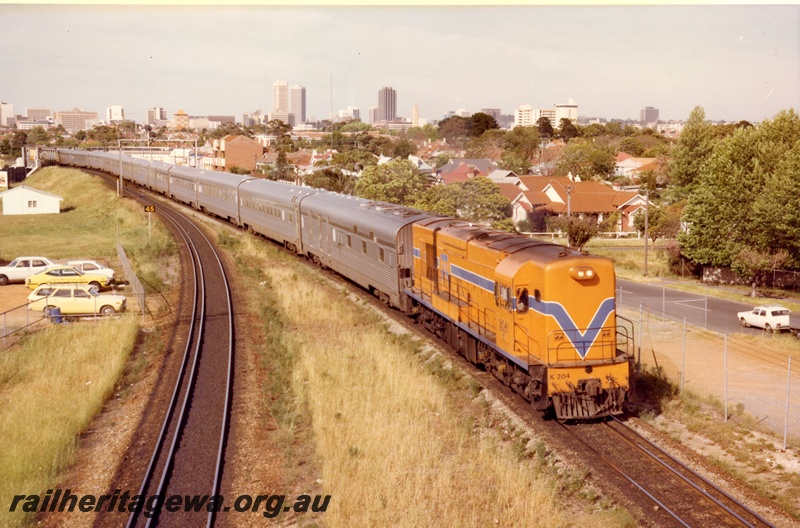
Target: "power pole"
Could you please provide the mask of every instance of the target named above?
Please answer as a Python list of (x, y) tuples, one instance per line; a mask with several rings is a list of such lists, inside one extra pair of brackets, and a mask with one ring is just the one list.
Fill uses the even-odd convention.
[(649, 225), (649, 187), (646, 191), (645, 218), (644, 237), (644, 266), (643, 275), (646, 276), (648, 275), (648, 247)]

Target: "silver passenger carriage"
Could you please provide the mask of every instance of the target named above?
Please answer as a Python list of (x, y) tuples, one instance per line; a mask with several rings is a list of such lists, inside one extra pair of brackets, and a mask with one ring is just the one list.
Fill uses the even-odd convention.
[(64, 149), (57, 149), (58, 155), (58, 162), (64, 165), (78, 167), (88, 167), (89, 161), (88, 152), (84, 150)]
[(198, 176), (198, 206), (201, 211), (215, 215), (237, 225), (241, 225), (239, 217), (238, 202), (238, 188), (242, 183), (252, 179), (252, 177), (217, 171), (199, 171)]
[(170, 198), (177, 200), (196, 208), (198, 203), (198, 182), (200, 175), (203, 171), (199, 169), (190, 167), (173, 165), (168, 170), (168, 193)]
[(169, 170), (176, 166), (169, 163), (157, 161), (152, 161), (148, 164), (146, 182), (145, 186), (149, 189), (165, 195), (169, 195)]
[(120, 154), (103, 151), (89, 151), (89, 168), (103, 171), (118, 176), (120, 172), (121, 158)]
[(148, 160), (127, 156), (123, 156), (121, 163), (122, 176), (123, 180), (128, 181), (140, 186), (146, 185), (147, 169), (150, 163)]
[(314, 260), (349, 278), (374, 294), (380, 299), (405, 311), (410, 309), (408, 298), (400, 293), (406, 288), (410, 288), (412, 281), (413, 253), (412, 225), (415, 221), (430, 218), (430, 214), (396, 205), (326, 192), (320, 192), (303, 199), (301, 207), (303, 250)]
[(301, 252), (300, 203), (306, 196), (325, 191), (262, 179), (251, 179), (240, 183), (239, 188), (239, 203), (240, 225), (251, 231), (282, 244), (288, 249), (295, 252)]

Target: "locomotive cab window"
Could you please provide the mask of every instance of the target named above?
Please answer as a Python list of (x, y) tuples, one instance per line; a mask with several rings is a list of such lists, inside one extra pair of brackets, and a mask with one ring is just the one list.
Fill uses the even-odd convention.
[(516, 308), (518, 313), (523, 313), (527, 312), (529, 305), (528, 291), (527, 288), (518, 288), (516, 291)]

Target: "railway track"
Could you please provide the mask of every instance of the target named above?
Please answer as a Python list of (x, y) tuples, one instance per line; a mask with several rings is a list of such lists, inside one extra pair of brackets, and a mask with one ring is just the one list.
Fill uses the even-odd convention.
[(652, 511), (660, 513), (663, 518), (658, 526), (773, 527), (772, 523), (719, 487), (615, 417), (610, 421), (597, 423), (560, 426), (585, 446), (612, 471), (621, 477), (653, 504)]
[[(229, 416), (234, 353), (234, 331), (230, 289), (221, 259), (207, 237), (190, 219), (158, 202), (158, 210), (184, 243), (190, 255), (192, 274), (183, 280), (192, 282), (193, 298), (189, 327), (179, 371), (159, 434), (137, 493), (143, 497), (162, 497), (160, 507), (152, 502), (141, 510), (130, 513), (126, 526), (213, 526), (215, 518), (214, 508), (209, 508), (208, 499), (219, 493), (223, 467)], [(188, 512), (183, 506), (177, 511), (169, 511), (162, 498), (175, 495), (206, 497), (205, 501)], [(136, 198), (147, 206), (157, 204), (143, 194), (135, 194)]]
[[(233, 357), (233, 321), (229, 287), (219, 255), (202, 232), (187, 218), (160, 205), (161, 213), (177, 230), (191, 252), (195, 293), (192, 319), (181, 368), (169, 407), (139, 492), (141, 496), (198, 495), (215, 496), (219, 491), (229, 410)], [(126, 526), (188, 526), (213, 525), (214, 514), (201, 507), (199, 512), (170, 512), (148, 517), (133, 512)], [(147, 204), (155, 204), (141, 195), (140, 200)]]

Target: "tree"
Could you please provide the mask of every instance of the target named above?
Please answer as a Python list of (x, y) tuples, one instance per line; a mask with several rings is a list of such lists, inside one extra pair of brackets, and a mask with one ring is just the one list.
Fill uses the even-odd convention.
[(486, 177), (475, 177), (457, 184), (461, 189), (458, 205), (459, 216), (471, 222), (492, 224), (511, 217), (512, 209), (510, 201), (502, 194), (500, 189), (496, 184)]
[(40, 126), (34, 126), (27, 135), (26, 142), (27, 145), (34, 145), (45, 146), (50, 144), (51, 138), (50, 136), (44, 128)]
[(570, 142), (564, 149), (561, 157), (556, 164), (557, 174), (564, 176), (571, 172), (574, 176), (579, 176), (583, 180), (590, 180), (603, 179), (613, 172), (616, 165), (615, 156), (610, 146), (602, 146), (582, 138), (577, 138)]
[(294, 171), (292, 167), (288, 162), (286, 152), (285, 150), (281, 149), (278, 152), (274, 168), (267, 175), (269, 179), (276, 181), (280, 180), (289, 181), (294, 179), (293, 175)]
[(794, 110), (780, 112), (773, 120), (766, 120), (757, 127), (742, 127), (718, 143), (700, 168), (700, 172), (684, 209), (683, 220), (690, 228), (679, 236), (683, 254), (696, 263), (719, 266), (740, 266), (744, 270), (755, 267), (746, 256), (751, 249), (765, 255), (776, 254), (780, 250), (786, 250), (792, 256), (797, 255), (800, 239), (800, 229), (797, 172), (800, 167), (800, 119)]
[(344, 194), (352, 194), (355, 187), (356, 179), (352, 176), (344, 174), (340, 169), (330, 167), (317, 171), (304, 177), (304, 183), (312, 187), (327, 190)]
[(539, 135), (544, 138), (550, 139), (554, 137), (555, 133), (554, 129), (551, 122), (549, 118), (545, 117), (541, 117), (537, 120), (537, 124)]
[(393, 147), (392, 156), (402, 158), (407, 158), (411, 155), (415, 154), (417, 150), (416, 146), (407, 139), (405, 138), (400, 138), (393, 143)]
[(479, 136), (471, 139), (468, 143), (466, 150), (466, 157), (471, 158), (479, 158), (496, 159), (502, 155), (504, 150), (506, 132), (499, 129), (489, 129)]
[(714, 133), (710, 123), (706, 122), (704, 110), (698, 106), (693, 109), (684, 127), (677, 144), (673, 150), (668, 168), (670, 184), (670, 201), (674, 203), (685, 199), (692, 193), (704, 165), (713, 152), (714, 144)]
[(589, 216), (582, 218), (576, 216), (560, 217), (553, 220), (553, 227), (567, 232), (568, 243), (570, 247), (578, 250), (582, 250), (586, 243), (599, 233), (599, 227), (594, 217)]
[(535, 127), (529, 126), (517, 126), (504, 135), (505, 147), (506, 151), (510, 151), (515, 155), (526, 160), (532, 160), (538, 151), (540, 146), (541, 140), (540, 130)]
[(449, 143), (455, 146), (463, 147), (469, 134), (469, 124), (466, 118), (459, 116), (452, 116), (439, 123), (439, 135)]
[(773, 253), (765, 253), (761, 250), (748, 247), (743, 247), (735, 256), (732, 263), (732, 269), (742, 278), (751, 284), (751, 297), (756, 297), (756, 290), (757, 286), (764, 284), (769, 272), (779, 269), (790, 259), (789, 253), (785, 250), (781, 249)]
[(469, 135), (472, 137), (479, 137), (487, 131), (490, 130), (499, 129), (499, 126), (494, 118), (486, 113), (478, 112), (468, 118), (468, 123)]
[(511, 203), (501, 192), (499, 187), (486, 177), (475, 177), (463, 182), (458, 182), (447, 185), (438, 185), (430, 188), (415, 202), (414, 207), (432, 213), (458, 217), (470, 222), (493, 225), (511, 218), (512, 211)]
[(578, 128), (574, 125), (570, 119), (566, 118), (561, 118), (559, 125), (559, 135), (565, 142), (569, 142), (571, 139), (576, 137), (580, 135)]
[(396, 159), (382, 165), (376, 165), (365, 168), (355, 187), (355, 195), (372, 200), (388, 202), (407, 206), (411, 206), (420, 199), (428, 186), (428, 180), (426, 176), (419, 172), (413, 164), (407, 160)]

